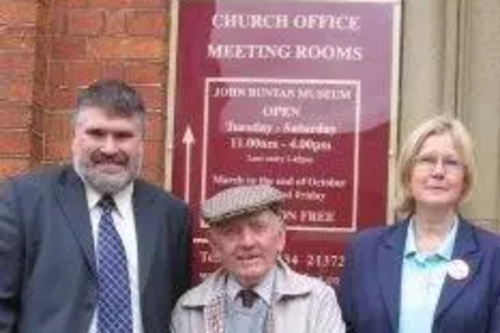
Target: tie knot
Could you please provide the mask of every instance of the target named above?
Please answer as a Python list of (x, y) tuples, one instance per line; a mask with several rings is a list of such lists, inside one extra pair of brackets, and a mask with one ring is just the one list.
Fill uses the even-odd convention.
[(258, 297), (257, 293), (254, 290), (250, 289), (242, 289), (239, 293), (240, 298), (241, 296), (243, 306), (248, 308), (252, 307), (255, 301)]
[(113, 198), (110, 194), (104, 194), (101, 198), (98, 203), (98, 205), (103, 211), (107, 212), (111, 212), (116, 206), (116, 205)]

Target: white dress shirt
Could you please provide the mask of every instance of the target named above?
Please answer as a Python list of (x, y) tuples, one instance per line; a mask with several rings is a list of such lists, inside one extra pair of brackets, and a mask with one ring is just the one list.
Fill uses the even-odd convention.
[[(120, 236), (126, 253), (131, 293), (131, 304), (133, 328), (134, 333), (143, 333), (140, 305), (139, 280), (138, 252), (137, 241), (137, 237), (132, 202), (133, 182), (123, 190), (113, 196), (117, 209), (113, 211), (113, 220), (118, 233)], [(102, 195), (89, 186), (85, 185), (88, 207), (90, 212), (90, 216), (95, 253), (97, 253), (97, 238), (100, 220), (102, 213), (101, 209), (97, 205)], [(96, 308), (88, 333), (97, 333), (97, 313), (98, 309)], [(97, 257), (95, 263), (97, 264)]]

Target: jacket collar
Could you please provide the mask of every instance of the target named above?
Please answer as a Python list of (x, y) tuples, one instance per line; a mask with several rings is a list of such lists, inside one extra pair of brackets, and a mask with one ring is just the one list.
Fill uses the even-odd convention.
[(94, 250), (94, 244), (91, 227), (84, 186), (83, 182), (72, 166), (64, 166), (55, 186), (55, 193), (58, 203), (70, 226), (75, 238), (77, 239), (85, 258), (88, 268), (92, 275), (96, 276), (96, 270)]
[[(397, 222), (389, 228), (383, 239), (382, 243), (377, 252), (377, 275), (382, 293), (384, 302), (389, 315), (393, 332), (397, 332), (398, 328), (400, 303), (402, 263), (407, 232), (409, 224), (409, 220), (403, 220)], [(447, 275), (441, 293), (435, 313), (435, 318), (438, 318), (450, 305), (468, 283), (472, 280), (478, 269), (481, 257), (481, 253), (479, 245), (476, 238), (476, 233), (474, 227), (467, 221), (459, 216), (458, 228), (452, 258), (452, 260), (463, 260), (469, 268), (469, 273), (467, 278), (460, 280), (456, 280)]]
[(398, 316), (400, 305), (400, 295), (401, 273), (402, 263), (407, 232), (409, 224), (409, 220), (405, 220), (397, 222), (388, 229), (377, 252), (377, 277), (382, 293), (385, 305), (388, 312), (393, 332), (398, 332)]
[[(311, 292), (313, 287), (310, 282), (310, 278), (294, 272), (283, 260), (279, 259), (277, 265), (275, 285), (273, 295), (274, 300), (278, 301), (283, 298), (295, 297), (307, 294)], [(224, 292), (227, 273), (225, 269), (221, 268), (211, 275), (202, 283), (196, 287), (190, 292), (187, 293), (185, 297), (181, 299), (181, 306), (186, 307), (204, 307), (215, 302)]]
[(279, 259), (278, 264), (278, 268), (276, 278), (275, 295), (275, 299), (279, 300), (283, 298), (294, 297), (306, 295), (312, 292), (313, 286), (311, 283), (311, 278), (300, 274), (294, 271), (283, 261)]
[[(56, 195), (58, 202), (70, 225), (71, 229), (81, 248), (90, 271), (97, 278), (95, 261), (94, 244), (89, 213), (85, 191), (84, 183), (80, 177), (72, 166), (66, 166), (62, 170), (59, 180), (56, 186)], [(148, 278), (154, 255), (155, 248), (158, 237), (159, 224), (152, 222), (158, 220), (157, 210), (151, 209), (151, 204), (155, 201), (156, 195), (143, 180), (137, 179), (134, 182), (132, 198), (133, 209), (136, 223), (140, 271), (140, 291), (144, 290)]]
[(435, 319), (439, 318), (460, 294), (469, 283), (474, 280), (474, 276), (477, 274), (483, 254), (478, 241), (475, 227), (462, 218), (458, 230), (452, 259), (455, 261), (461, 261), (467, 266), (469, 271), (466, 277), (462, 279), (455, 279), (448, 275), (446, 277), (437, 306), (435, 314)]

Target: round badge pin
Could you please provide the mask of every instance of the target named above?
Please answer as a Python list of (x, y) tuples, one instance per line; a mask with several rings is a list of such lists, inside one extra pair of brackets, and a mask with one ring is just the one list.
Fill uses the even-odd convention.
[(456, 280), (460, 280), (464, 279), (469, 275), (470, 269), (468, 264), (463, 260), (459, 259), (455, 259), (448, 263), (447, 272), (450, 277)]

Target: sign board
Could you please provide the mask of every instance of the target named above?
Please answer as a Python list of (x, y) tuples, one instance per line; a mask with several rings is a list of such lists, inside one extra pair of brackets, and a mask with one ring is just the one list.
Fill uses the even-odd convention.
[(252, 184), (272, 184), (287, 194), (284, 216), (287, 226), (287, 248), (283, 256), (296, 270), (321, 277), (331, 283), (336, 283), (344, 261), (343, 248), (350, 235), (363, 228), (383, 224), (387, 221), (391, 160), (389, 154), (396, 110), (400, 2), (394, 1), (340, 2), (182, 1), (178, 3), (177, 47), (174, 86), (172, 148), (172, 191), (190, 204), (194, 219), (194, 265), (196, 277), (201, 278), (216, 267), (205, 237), (206, 226), (199, 216), (200, 203), (209, 196), (229, 186)]

